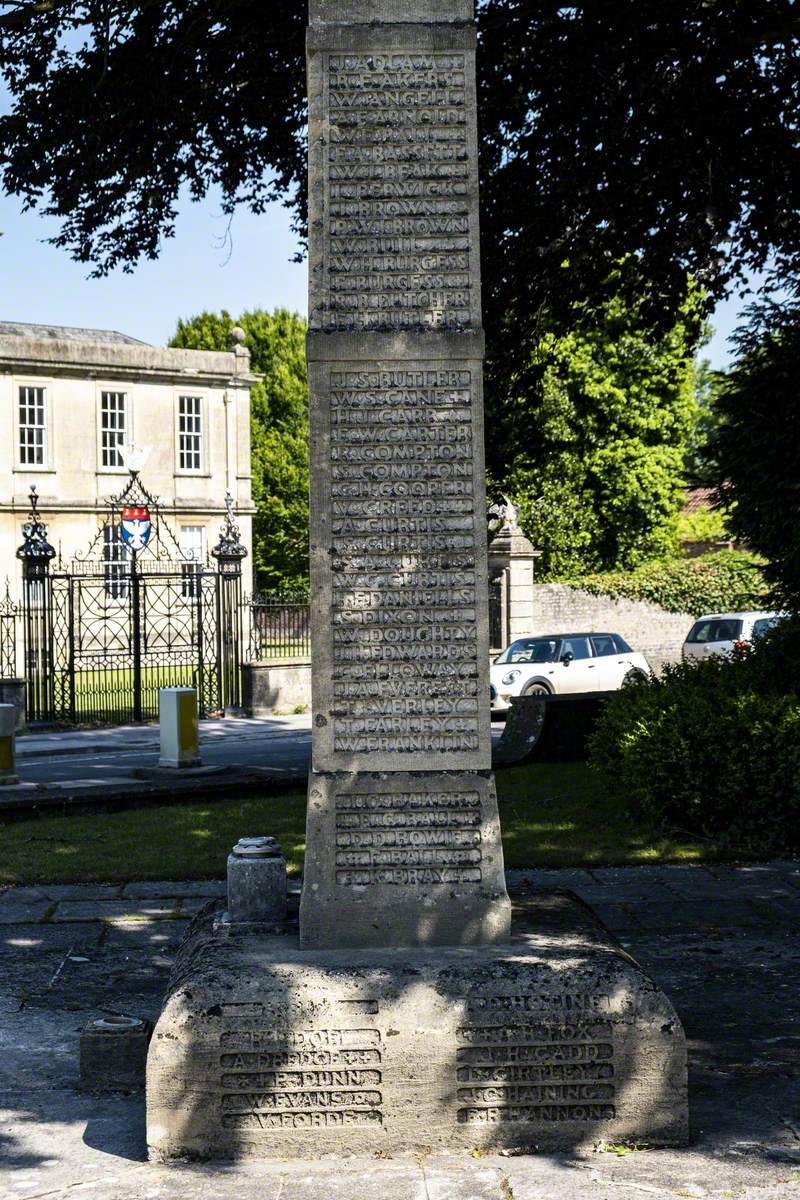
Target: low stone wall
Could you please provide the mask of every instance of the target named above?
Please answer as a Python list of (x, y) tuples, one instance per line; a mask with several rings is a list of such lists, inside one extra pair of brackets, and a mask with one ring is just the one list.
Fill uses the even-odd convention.
[(243, 706), (248, 715), (258, 717), (291, 713), (300, 707), (311, 708), (311, 666), (308, 660), (282, 660), (247, 664), (242, 667), (243, 687)]
[(653, 603), (598, 595), (562, 584), (535, 584), (534, 589), (534, 627), (530, 632), (534, 634), (565, 631), (595, 630), (619, 633), (637, 651), (643, 653), (655, 672), (659, 672), (665, 663), (679, 661), (684, 640), (695, 619), (692, 614), (670, 612)]

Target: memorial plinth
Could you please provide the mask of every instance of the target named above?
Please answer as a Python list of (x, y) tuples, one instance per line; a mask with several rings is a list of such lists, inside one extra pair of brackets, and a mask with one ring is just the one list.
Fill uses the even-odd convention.
[(524, 1149), (589, 1146), (603, 1139), (679, 1143), (686, 1138), (686, 1061), (684, 1033), (668, 1000), (575, 900), (552, 902), (565, 919), (548, 926), (548, 902), (540, 901), (513, 936), (490, 754), (487, 527), (484, 487), (474, 4), (466, 0), (311, 0), (308, 43), (310, 332), (308, 338), (311, 444), (311, 570), (313, 745), (299, 931), (220, 938), (212, 916), (196, 923), (185, 940), (148, 1060), (148, 1144), (153, 1158), (291, 1155), (472, 1147)]
[(589, 1150), (600, 1141), (680, 1144), (686, 1140), (686, 1055), (682, 1029), (670, 1002), (599, 926), (585, 907), (566, 898), (533, 898), (522, 926), (503, 947), (303, 951), (294, 936), (221, 942), (211, 934), (212, 916), (200, 922), (178, 956), (169, 997), (151, 1043), (148, 1071), (148, 1139), (154, 1158), (238, 1158), (457, 1149)]

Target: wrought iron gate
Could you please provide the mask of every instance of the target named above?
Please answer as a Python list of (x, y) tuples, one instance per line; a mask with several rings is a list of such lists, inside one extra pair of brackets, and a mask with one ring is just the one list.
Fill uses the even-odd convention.
[[(23, 564), (23, 628), (28, 720), (123, 723), (157, 718), (159, 688), (171, 686), (196, 686), (200, 716), (241, 707), (241, 564), (245, 554), (228, 495), (227, 512), (218, 543), (204, 563), (184, 554), (154, 500), (132, 471), (127, 488), (110, 503), (107, 518), (86, 554), (64, 567), (47, 541), (47, 530), (40, 518), (35, 488), (31, 488), (31, 513), (18, 554)], [(126, 515), (135, 531), (128, 539), (122, 529)]]

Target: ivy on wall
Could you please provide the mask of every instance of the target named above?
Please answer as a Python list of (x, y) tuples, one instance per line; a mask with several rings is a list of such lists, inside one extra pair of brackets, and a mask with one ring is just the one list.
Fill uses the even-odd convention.
[(630, 572), (612, 572), (562, 579), (558, 581), (597, 595), (607, 595), (617, 598), (649, 601), (669, 611), (698, 615), (705, 613), (763, 608), (767, 606), (766, 585), (762, 571), (763, 561), (744, 551), (724, 550), (698, 558), (646, 564)]

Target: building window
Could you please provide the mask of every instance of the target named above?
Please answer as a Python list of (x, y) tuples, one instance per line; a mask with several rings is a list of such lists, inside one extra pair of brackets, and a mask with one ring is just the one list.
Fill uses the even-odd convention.
[(116, 468), (125, 466), (121, 451), (127, 439), (127, 399), (125, 393), (120, 392), (102, 391), (101, 396), (101, 460), (103, 468)]
[(128, 546), (121, 540), (118, 525), (106, 525), (103, 531), (103, 557), (105, 593), (114, 599), (126, 599), (129, 592), (130, 554)]
[(179, 396), (179, 466), (181, 470), (192, 471), (200, 471), (202, 459), (202, 429), (201, 396)]
[(19, 389), (19, 459), (20, 465), (44, 466), (46, 461), (46, 393), (44, 387), (22, 386)]
[(194, 598), (198, 596), (201, 587), (199, 578), (203, 570), (203, 535), (204, 531), (202, 526), (181, 526), (180, 533), (180, 546), (183, 561), (181, 565), (182, 579), (182, 595), (187, 598)]

